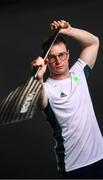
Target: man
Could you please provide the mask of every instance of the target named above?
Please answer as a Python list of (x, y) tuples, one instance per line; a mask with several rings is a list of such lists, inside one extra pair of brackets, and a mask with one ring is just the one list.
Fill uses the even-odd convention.
[[(41, 66), (38, 72), (38, 79), (43, 83), (43, 87), (41, 95), (41, 99), (42, 107), (47, 116), (47, 118), (51, 125), (54, 131), (54, 137), (57, 143), (55, 149), (57, 159), (58, 169), (61, 178), (103, 178), (103, 140), (96, 118), (90, 96), (88, 88), (86, 79), (94, 65), (97, 57), (99, 46), (99, 41), (97, 37), (90, 33), (84, 30), (72, 27), (69, 23), (64, 20), (58, 21), (53, 21), (50, 28), (54, 30), (59, 28), (59, 34), (53, 45), (50, 50), (45, 62), (40, 56), (32, 62), (32, 66)], [(69, 70), (69, 49), (65, 41), (62, 36), (64, 35), (73, 38), (79, 42), (83, 48), (77, 61), (73, 65)], [(47, 67), (48, 66), (50, 73), (50, 75), (46, 81), (47, 82), (43, 82), (43, 77)], [(47, 47), (49, 40), (43, 44), (44, 52)]]

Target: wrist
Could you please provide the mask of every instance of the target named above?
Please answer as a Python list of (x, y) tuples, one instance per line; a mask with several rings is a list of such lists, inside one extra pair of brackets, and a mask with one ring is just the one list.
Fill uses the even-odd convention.
[(70, 26), (70, 27), (64, 29), (60, 29), (59, 33), (60, 31), (60, 33), (68, 36), (72, 36), (72, 33), (74, 28)]

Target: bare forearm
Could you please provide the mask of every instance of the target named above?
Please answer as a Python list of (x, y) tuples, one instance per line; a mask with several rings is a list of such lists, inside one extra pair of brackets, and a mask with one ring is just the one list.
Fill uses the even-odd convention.
[(48, 96), (45, 88), (43, 84), (42, 88), (39, 100), (42, 110), (43, 109), (47, 106), (48, 100)]
[(78, 41), (79, 43), (80, 41), (80, 44), (84, 47), (91, 46), (89, 45), (97, 44), (99, 47), (99, 42), (98, 37), (89, 32), (88, 31), (76, 28), (69, 26), (71, 27), (69, 27), (66, 29), (62, 29), (61, 28), (60, 33), (62, 33)]

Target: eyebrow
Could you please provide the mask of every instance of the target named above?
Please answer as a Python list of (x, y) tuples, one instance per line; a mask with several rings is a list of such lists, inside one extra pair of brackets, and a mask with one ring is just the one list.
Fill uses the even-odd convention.
[(63, 52), (59, 52), (58, 54), (48, 54), (48, 56), (56, 56), (60, 54), (60, 53), (64, 53), (69, 51), (61, 51)]

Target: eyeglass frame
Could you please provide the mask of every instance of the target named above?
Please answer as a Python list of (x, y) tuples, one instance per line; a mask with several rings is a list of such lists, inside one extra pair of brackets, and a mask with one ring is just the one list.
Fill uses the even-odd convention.
[[(56, 63), (57, 57), (62, 61), (64, 61), (69, 53), (70, 52), (61, 52), (57, 55), (48, 55), (47, 59), (48, 59), (50, 64), (54, 63), (55, 61)], [(64, 58), (60, 56), (64, 56), (65, 54), (65, 58)], [(53, 60), (49, 60), (51, 59), (49, 58), (53, 58)], [(50, 56), (51, 56), (52, 57), (50, 57)]]

